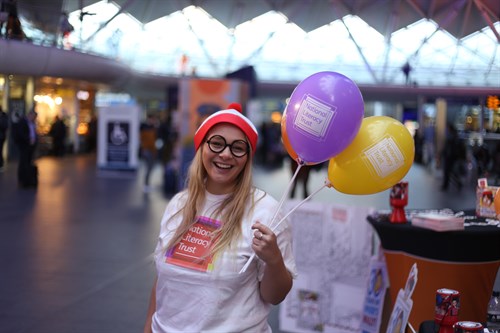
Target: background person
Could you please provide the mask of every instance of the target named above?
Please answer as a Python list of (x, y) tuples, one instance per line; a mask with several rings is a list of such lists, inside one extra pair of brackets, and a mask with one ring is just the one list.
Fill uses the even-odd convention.
[(7, 137), (7, 131), (9, 126), (9, 122), (7, 114), (3, 110), (1, 106), (0, 107), (0, 171), (3, 171), (4, 167), (4, 162), (3, 149), (5, 141)]
[(401, 67), (401, 69), (405, 77), (405, 83), (406, 85), (410, 85), (410, 74), (412, 70), (412, 68), (408, 61)]
[(7, 39), (23, 40), (25, 37), (18, 14), (17, 4), (17, 0), (4, 0), (2, 4), (3, 10), (7, 11), (8, 15), (6, 26), (6, 30), (5, 35)]
[(13, 129), (14, 139), (18, 147), (19, 151), (18, 176), (18, 182), (19, 186), (24, 188), (31, 187), (36, 187), (38, 182), (37, 177), (36, 168), (33, 163), (34, 154), (38, 140), (36, 129), (36, 123), (37, 113), (32, 110), (25, 116), (21, 117), (19, 121)]
[(67, 128), (65, 124), (60, 117), (56, 115), (54, 122), (51, 127), (49, 131), (49, 135), (50, 135), (52, 139), (52, 143), (53, 155), (61, 157), (65, 154), (66, 147), (65, 146), (65, 142), (67, 134)]
[(87, 140), (87, 144), (86, 148), (87, 152), (94, 152), (97, 148), (97, 138), (98, 124), (97, 117), (93, 114), (88, 124), (88, 130), (86, 140)]
[(456, 129), (452, 124), (448, 123), (446, 137), (442, 152), (443, 180), (441, 188), (442, 191), (446, 191), (448, 188), (451, 181), (455, 182), (456, 185), (459, 190), (462, 188), (461, 175), (461, 170), (466, 157), (466, 148), (464, 142), (460, 138)]
[[(283, 300), (292, 287), (292, 278), (296, 273), (291, 244), (292, 236), (288, 223), (284, 223), (274, 232), (268, 227), (278, 206), (276, 199), (252, 185), (252, 168), (253, 156), (257, 146), (258, 133), (253, 124), (239, 112), (231, 109), (217, 112), (206, 119), (195, 132), (194, 143), (196, 152), (188, 172), (187, 189), (175, 195), (169, 203), (162, 218), (159, 241), (155, 251), (157, 277), (153, 287), (144, 332), (166, 332), (177, 331), (194, 332), (209, 331), (232, 332), (272, 332), (267, 320), (272, 304), (278, 304)], [(238, 273), (254, 252), (258, 256), (243, 274)]]
[(147, 117), (145, 122), (141, 124), (140, 129), (140, 148), (141, 156), (145, 163), (146, 169), (145, 167), (144, 186), (144, 192), (151, 192), (150, 179), (151, 173), (154, 167), (157, 157), (156, 138), (157, 140), (157, 130), (156, 119), (153, 115), (149, 114)]
[[(17, 0), (2, 0), (0, 3), (0, 36), (7, 36), (9, 28), (9, 23), (12, 23), (14, 19), (18, 17), (17, 4)], [(5, 33), (3, 31), (5, 26)]]
[(71, 46), (69, 43), (69, 37), (72, 31), (74, 31), (74, 28), (69, 21), (68, 13), (63, 11), (61, 14), (59, 21), (58, 27), (59, 41), (60, 39), (59, 45), (63, 47), (66, 47), (71, 48)]

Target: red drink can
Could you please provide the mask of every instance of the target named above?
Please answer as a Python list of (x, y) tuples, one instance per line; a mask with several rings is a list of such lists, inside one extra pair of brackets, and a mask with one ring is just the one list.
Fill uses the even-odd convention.
[(455, 290), (445, 288), (437, 289), (436, 295), (435, 318), (435, 323), (441, 326), (448, 326), (450, 327), (458, 321), (458, 313), (460, 306), (460, 293)]

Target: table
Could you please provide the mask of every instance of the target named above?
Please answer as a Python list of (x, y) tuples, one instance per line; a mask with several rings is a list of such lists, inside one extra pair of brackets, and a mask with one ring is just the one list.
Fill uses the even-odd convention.
[[(413, 306), (409, 320), (413, 327), (418, 328), (421, 323), (434, 318), (434, 311), (436, 290), (442, 288), (458, 290), (461, 295), (461, 305), (459, 313), (459, 320), (464, 320), (484, 322), (487, 311), (487, 305), (491, 295), (497, 272), (500, 266), (500, 228), (493, 226), (466, 226), (464, 230), (440, 232), (413, 226), (409, 223), (401, 224), (393, 224), (389, 222), (389, 214), (375, 214), (367, 217), (368, 222), (373, 226), (379, 237), (386, 262), (390, 285), (388, 292), (392, 303), (391, 310), (395, 303), (398, 291), (404, 289), (407, 277), (412, 265), (417, 262), (418, 278), (415, 290), (412, 296)], [(467, 220), (486, 225), (485, 219), (476, 217), (473, 209), (466, 212)]]

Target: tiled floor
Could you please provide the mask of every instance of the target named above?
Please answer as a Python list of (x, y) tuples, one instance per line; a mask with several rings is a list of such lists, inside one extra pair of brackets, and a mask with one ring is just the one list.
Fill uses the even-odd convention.
[[(162, 174), (160, 166), (154, 171), (153, 182), (157, 187), (149, 194), (142, 193), (142, 167), (137, 173), (119, 174), (97, 171), (94, 155), (78, 155), (61, 158), (44, 157), (37, 161), (40, 170), (39, 185), (37, 190), (17, 189), (16, 163), (12, 161), (0, 176), (0, 333), (87, 333), (140, 332), (142, 328), (154, 272), (150, 256), (155, 243), (162, 213), (168, 200), (161, 192)], [(436, 174), (414, 165), (405, 179), (409, 181), (410, 197), (408, 208), (441, 208), (464, 209), (474, 207), (474, 189), (471, 184), (461, 191), (439, 192), (439, 179)], [(311, 174), (310, 192), (321, 189), (312, 199), (361, 206), (369, 206), (379, 209), (388, 209), (388, 191), (368, 196), (345, 195), (329, 188), (322, 187), (328, 172), (324, 169)], [(258, 186), (280, 199), (291, 176), (285, 164), (282, 168), (270, 170), (259, 167), (255, 169), (255, 181)], [(273, 309), (270, 321), (276, 333), (278, 325), (277, 307)]]

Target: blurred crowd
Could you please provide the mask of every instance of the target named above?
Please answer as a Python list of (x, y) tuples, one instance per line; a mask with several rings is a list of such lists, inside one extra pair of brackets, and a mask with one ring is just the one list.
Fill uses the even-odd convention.
[(475, 185), (477, 178), (487, 178), (490, 184), (500, 184), (500, 142), (497, 140), (485, 140), (483, 136), (475, 137), (471, 136), (470, 133), (461, 133), (453, 124), (448, 123), (446, 129), (442, 149), (436, 152), (436, 147), (435, 128), (431, 126), (416, 130), (414, 137), (415, 143), (415, 163), (421, 164), (431, 168), (435, 168), (442, 171), (443, 180), (441, 186), (441, 190), (445, 191), (449, 189), (450, 185), (459, 190), (466, 184), (470, 184)]
[(17, 5), (17, 0), (2, 0), (0, 4), (0, 37), (8, 39), (14, 39), (23, 40), (25, 37), (18, 14)]

